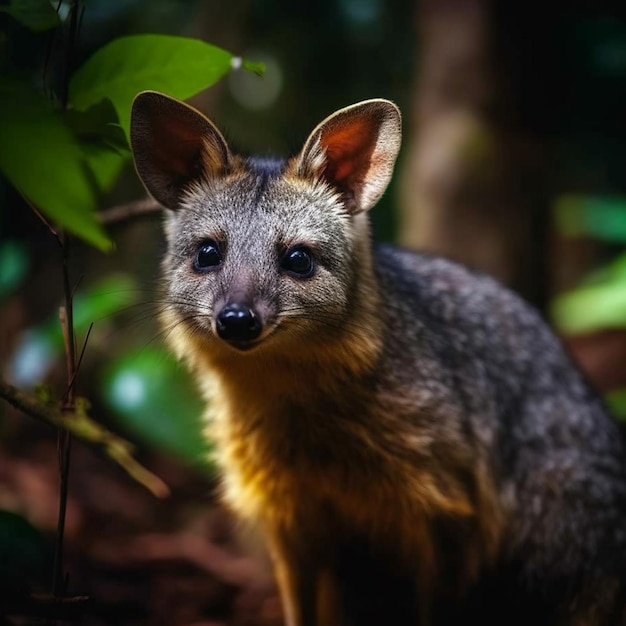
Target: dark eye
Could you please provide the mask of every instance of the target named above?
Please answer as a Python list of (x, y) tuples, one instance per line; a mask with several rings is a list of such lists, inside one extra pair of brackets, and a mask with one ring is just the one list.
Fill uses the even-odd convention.
[(194, 265), (197, 270), (206, 270), (218, 266), (222, 261), (222, 257), (217, 243), (211, 240), (208, 240), (203, 243), (197, 251)]
[(314, 262), (312, 254), (307, 248), (298, 246), (288, 249), (283, 256), (281, 260), (281, 267), (290, 273), (300, 278), (308, 278), (313, 274), (314, 268)]

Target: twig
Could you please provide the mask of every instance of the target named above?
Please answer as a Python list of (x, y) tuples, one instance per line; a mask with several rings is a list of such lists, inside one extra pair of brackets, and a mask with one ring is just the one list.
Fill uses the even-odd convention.
[(98, 214), (99, 221), (103, 224), (111, 224), (120, 222), (147, 215), (159, 213), (163, 210), (163, 206), (151, 197), (147, 197), (142, 199), (109, 208), (102, 211)]
[(129, 442), (118, 436), (91, 419), (88, 414), (86, 401), (76, 398), (76, 409), (71, 413), (63, 410), (61, 406), (44, 403), (37, 398), (18, 389), (4, 381), (0, 380), (0, 397), (21, 411), (33, 417), (50, 425), (66, 430), (107, 456), (123, 468), (129, 475), (159, 498), (169, 497), (170, 491), (168, 487), (162, 480), (140, 464), (133, 456), (134, 446)]
[(38, 218), (50, 232), (57, 242), (61, 248), (63, 245), (61, 238), (56, 230), (52, 225), (32, 202), (23, 194), (19, 192), (24, 202), (28, 205)]
[[(67, 385), (63, 398), (61, 411), (66, 419), (74, 419), (76, 408), (74, 386), (77, 373), (76, 362), (76, 345), (73, 318), (73, 302), (74, 292), (71, 286), (69, 266), (70, 248), (70, 237), (64, 231), (60, 237), (62, 260), (62, 271), (65, 302), (59, 313), (64, 339), (67, 376)], [(61, 597), (65, 594), (64, 557), (64, 537), (68, 492), (72, 441), (69, 429), (60, 428), (57, 434), (57, 446), (59, 465), (59, 506), (52, 582), (54, 597)], [(79, 0), (69, 0), (69, 26), (60, 93), (61, 106), (63, 111), (68, 109), (70, 77), (78, 35)]]
[(70, 620), (73, 621), (83, 615), (85, 611), (93, 606), (93, 600), (87, 596), (77, 596), (60, 598), (49, 595), (39, 595), (31, 594), (22, 596), (22, 595), (11, 594), (6, 596), (0, 595), (0, 599), (4, 615), (13, 616), (22, 616)]
[[(64, 544), (64, 536), (69, 480), (69, 471), (71, 456), (71, 438), (68, 430), (57, 428), (57, 449), (59, 476), (59, 502), (52, 582), (53, 595), (57, 598), (63, 597), (65, 590), (63, 570)], [(66, 305), (59, 308), (59, 320), (64, 341), (68, 384), (64, 394), (61, 410), (66, 417), (72, 415), (74, 411), (74, 380), (77, 372), (75, 365), (75, 350), (73, 338), (72, 294), (69, 290), (69, 282), (67, 237), (62, 237), (63, 277)]]
[[(94, 324), (93, 322), (90, 322), (89, 326), (86, 333), (76, 367), (76, 374), (80, 370), (81, 364), (82, 364), (86, 349)], [(74, 384), (74, 380), (72, 380), (70, 384)]]

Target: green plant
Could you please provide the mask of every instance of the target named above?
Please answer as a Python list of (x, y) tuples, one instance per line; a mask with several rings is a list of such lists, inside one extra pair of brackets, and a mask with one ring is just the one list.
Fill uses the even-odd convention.
[[(551, 314), (555, 324), (562, 333), (569, 335), (587, 333), (609, 328), (626, 328), (626, 254), (620, 254), (610, 262), (590, 274), (582, 280), (579, 286), (556, 297), (552, 303)], [(618, 197), (571, 195), (561, 195), (555, 206), (556, 225), (560, 232), (567, 237), (590, 237), (609, 244), (626, 244), (626, 199)]]
[[(162, 90), (176, 97), (185, 99), (214, 84), (235, 66), (258, 72), (263, 70), (261, 65), (238, 59), (228, 52), (200, 40), (157, 34), (120, 36), (97, 51), (67, 78), (67, 85), (56, 90), (46, 82), (37, 89), (32, 78), (13, 71), (4, 59), (4, 71), (0, 77), (0, 170), (29, 202), (56, 226), (64, 228), (102, 250), (110, 249), (111, 242), (98, 221), (96, 213), (98, 193), (112, 188), (128, 154), (126, 132), (128, 128), (131, 102), (135, 94), (146, 89)], [(59, 28), (60, 22), (48, 0), (14, 0), (4, 10), (20, 20), (26, 27), (36, 30)]]
[[(103, 452), (156, 495), (165, 496), (168, 487), (133, 459), (133, 446), (90, 418), (88, 401), (75, 395), (76, 379), (94, 321), (133, 301), (132, 288), (116, 277), (114, 288), (104, 280), (104, 287), (87, 290), (75, 300), (76, 285), (69, 272), (70, 242), (73, 235), (103, 252), (114, 248), (97, 208), (102, 194), (112, 189), (129, 157), (127, 133), (131, 103), (136, 93), (146, 89), (157, 89), (185, 99), (212, 85), (235, 67), (261, 73), (264, 67), (244, 60), (201, 40), (157, 34), (144, 34), (120, 37), (103, 46), (73, 72), (82, 5), (79, 0), (58, 2), (56, 11), (49, 0), (12, 0), (0, 6), (0, 11), (15, 22), (5, 29), (6, 17), (0, 18), (0, 173), (42, 219), (59, 243), (65, 301), (57, 320), (52, 320), (34, 332), (56, 357), (65, 357), (68, 383), (59, 398), (52, 393), (29, 393), (0, 380), (0, 396), (23, 412), (59, 428), (60, 489), (58, 535), (55, 557), (53, 592), (57, 598), (64, 594), (63, 557), (63, 531), (69, 472), (70, 433)], [(0, 242), (0, 298), (7, 297), (25, 277), (27, 261), (24, 249), (18, 242)], [(26, 69), (10, 57), (11, 39), (22, 36), (26, 30), (44, 39), (43, 54), (35, 67)], [(185, 428), (200, 428), (182, 420), (175, 431), (163, 426), (158, 443), (174, 442), (169, 449), (195, 461), (201, 451)], [(110, 366), (106, 384), (114, 384), (119, 368), (146, 367), (146, 359), (159, 361), (153, 350), (133, 360), (120, 356), (118, 367)], [(124, 412), (124, 406), (118, 411), (140, 435), (152, 434), (155, 426)], [(172, 376), (171, 365), (161, 363), (161, 375)], [(84, 337), (81, 351), (76, 347), (76, 332)], [(3, 205), (3, 212), (16, 210)], [(62, 41), (62, 46), (53, 46), (53, 41)]]
[[(587, 275), (578, 286), (555, 297), (551, 305), (551, 317), (556, 327), (563, 335), (570, 336), (589, 334), (607, 330), (626, 329), (626, 253), (619, 253), (609, 262)], [(588, 196), (571, 194), (559, 197), (555, 207), (556, 224), (562, 235), (570, 237), (588, 237), (610, 245), (623, 245), (626, 241), (626, 199), (616, 196)], [(626, 389), (615, 389), (606, 394), (606, 400), (617, 417), (626, 419)]]

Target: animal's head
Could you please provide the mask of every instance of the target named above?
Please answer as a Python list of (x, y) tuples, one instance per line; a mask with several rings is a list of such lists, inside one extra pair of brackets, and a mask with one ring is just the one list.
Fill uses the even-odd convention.
[(366, 212), (376, 203), (389, 183), (400, 144), (401, 122), (398, 107), (386, 100), (369, 100), (337, 111), (314, 129), (299, 154), (287, 161), (247, 159), (233, 153), (220, 132), (206, 117), (182, 102), (155, 92), (143, 92), (136, 97), (132, 108), (131, 141), (137, 172), (152, 196), (170, 210), (166, 226), (168, 252), (163, 264), (167, 286), (168, 320), (219, 349), (244, 352), (262, 346), (281, 346), (282, 340), (323, 342), (350, 328), (351, 303), (364, 291), (356, 278), (368, 275), (370, 259)]

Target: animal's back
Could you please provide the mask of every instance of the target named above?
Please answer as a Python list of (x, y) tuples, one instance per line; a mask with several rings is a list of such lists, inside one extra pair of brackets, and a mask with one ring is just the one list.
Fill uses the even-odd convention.
[(497, 557), (484, 571), (460, 612), (454, 609), (450, 618), (464, 618), (476, 610), (476, 618), (497, 623), (565, 623), (565, 614), (577, 615), (580, 623), (625, 624), (626, 542), (626, 480), (624, 442), (620, 430), (563, 350), (562, 345), (532, 308), (487, 276), (480, 275), (447, 260), (381, 246), (376, 249), (376, 267), (383, 294), (387, 333), (385, 349), (389, 379), (384, 385), (391, 397), (404, 398), (414, 393), (422, 428), (427, 421), (435, 442), (460, 436), (475, 467), (483, 463), (497, 495), (496, 514), (501, 514)]

